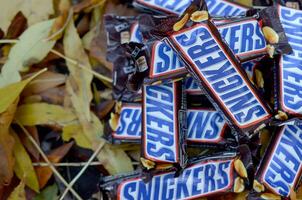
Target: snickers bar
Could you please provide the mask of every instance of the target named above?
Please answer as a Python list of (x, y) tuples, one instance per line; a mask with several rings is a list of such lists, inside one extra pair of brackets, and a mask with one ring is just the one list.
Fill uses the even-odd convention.
[(203, 23), (199, 23), (175, 33), (168, 38), (168, 41), (175, 50), (182, 58), (188, 70), (195, 79), (198, 80), (200, 85), (207, 90), (207, 94), (214, 104), (217, 110), (222, 110), (228, 120), (229, 125), (241, 132), (251, 131), (268, 122), (271, 117), (270, 109), (268, 107), (262, 100), (254, 87), (249, 81), (245, 73), (240, 66), (238, 62), (227, 45), (223, 41), (215, 25), (210, 21), (206, 21)]
[(115, 130), (111, 130), (113, 143), (120, 143), (124, 142), (131, 143), (140, 143), (141, 137), (141, 121), (142, 111), (141, 104), (136, 103), (138, 104), (123, 103), (123, 104), (116, 123), (117, 124), (116, 128), (112, 128)]
[(185, 105), (183, 97), (182, 81), (175, 82), (166, 84), (150, 86), (146, 85), (143, 86), (143, 107), (142, 114), (143, 112), (142, 123), (142, 157), (147, 160), (157, 163), (162, 163), (175, 164), (182, 167), (184, 166), (186, 161), (185, 154), (185, 138), (186, 130)]
[(154, 12), (158, 14), (168, 14), (181, 15), (191, 3), (191, 0), (163, 0), (160, 1), (156, 0), (134, 0), (133, 2), (133, 6), (139, 9), (146, 11)]
[(302, 11), (289, 8), (281, 6), (278, 6), (279, 16), (289, 42), (293, 50), (292, 54), (284, 55), (280, 56), (277, 68), (277, 80), (278, 80), (276, 93), (278, 94), (277, 103), (278, 110), (285, 112), (288, 116), (302, 117), (302, 85), (301, 87), (302, 79), (302, 46), (301, 48), (302, 40)]
[(187, 140), (188, 144), (191, 144), (199, 146), (201, 145), (212, 144), (217, 147), (220, 145), (222, 146), (228, 144), (235, 143), (235, 137), (231, 134), (227, 124), (223, 117), (218, 112), (213, 109), (201, 108), (191, 108), (187, 110), (187, 129), (188, 127), (187, 136)]
[(238, 4), (230, 1), (224, 0), (206, 0), (206, 5), (207, 3), (208, 10), (211, 16), (220, 17), (234, 16), (245, 15), (246, 13), (250, 8)]
[[(245, 167), (247, 163), (239, 160), (236, 156), (236, 152), (230, 152), (232, 153), (225, 154), (221, 153), (218, 155), (205, 158), (196, 159), (186, 168), (182, 172), (178, 177), (175, 177), (175, 171), (160, 173), (155, 174), (149, 182), (145, 182), (140, 176), (140, 172), (135, 172), (131, 174), (119, 175), (121, 176), (105, 177), (102, 181), (101, 188), (111, 199), (129, 199), (146, 200), (169, 199), (181, 200), (184, 199), (193, 199), (202, 197), (206, 197), (233, 192), (238, 193), (244, 191), (247, 175), (247, 171)], [(242, 173), (237, 173), (236, 169), (237, 163), (242, 163), (241, 167)]]
[[(302, 167), (302, 126), (285, 125), (277, 132), (266, 151), (262, 161), (257, 171), (256, 176), (256, 180), (261, 184), (265, 186), (265, 188), (275, 193), (284, 197), (288, 197), (290, 194), (291, 188), (296, 189), (299, 184), (301, 171)], [(259, 192), (256, 187), (253, 188)]]

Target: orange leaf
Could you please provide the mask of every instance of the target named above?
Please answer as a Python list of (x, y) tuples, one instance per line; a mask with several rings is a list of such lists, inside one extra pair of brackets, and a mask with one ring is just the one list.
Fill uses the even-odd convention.
[[(69, 142), (71, 143), (67, 143), (61, 146), (56, 149), (52, 150), (47, 156), (50, 162), (52, 163), (56, 163), (60, 162), (62, 158), (66, 155), (72, 146), (73, 144), (73, 142)], [(39, 181), (40, 188), (42, 188), (46, 185), (48, 181), (51, 177), (53, 173), (50, 167), (35, 167), (35, 168)]]

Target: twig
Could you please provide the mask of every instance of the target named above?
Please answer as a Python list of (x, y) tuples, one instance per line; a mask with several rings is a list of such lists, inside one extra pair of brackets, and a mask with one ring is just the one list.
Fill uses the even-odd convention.
[(0, 44), (14, 44), (18, 42), (20, 40), (8, 39), (1, 39), (0, 42)]
[(65, 190), (60, 198), (60, 200), (63, 200), (65, 196), (72, 187), (74, 184), (81, 176), (86, 170), (89, 166), (90, 164), (93, 160), (99, 153), (103, 147), (105, 143), (101, 142), (94, 153), (93, 154), (89, 159), (88, 161), (78, 174), (77, 174), (69, 184)]
[(47, 38), (44, 40), (48, 41), (53, 39), (63, 32), (67, 26), (70, 20), (72, 19), (73, 13), (72, 9), (69, 9), (67, 18), (63, 26), (56, 32), (51, 35)]
[[(94, 75), (94, 76), (102, 81), (106, 81), (107, 82), (112, 83), (112, 79), (107, 77), (92, 70), (88, 68), (84, 65), (78, 62), (77, 61), (67, 57), (61, 53), (53, 49), (49, 51), (50, 52), (60, 57), (73, 64), (81, 69)], [(0, 40), (0, 44), (4, 44), (6, 43), (13, 44), (18, 42), (18, 40), (13, 40), (7, 39), (5, 40)]]
[(82, 200), (82, 199), (72, 187), (71, 189), (71, 187), (56, 169), (48, 159), (44, 152), (43, 151), (40, 147), (36, 142), (34, 139), (24, 127), (22, 124), (17, 121), (16, 122), (20, 127), (32, 143), (39, 152), (40, 153), (42, 157), (49, 166), (53, 172), (60, 180), (71, 192), (78, 200)]
[[(80, 162), (76, 163), (51, 163), (53, 166), (58, 167), (79, 167), (84, 166), (88, 163), (86, 162)], [(40, 162), (38, 163), (33, 163), (33, 166), (37, 166), (46, 167), (50, 165), (47, 163)], [(99, 162), (98, 162), (92, 162), (88, 165), (91, 166), (98, 166), (103, 164)]]
[(85, 71), (90, 73), (94, 75), (94, 76), (102, 81), (106, 81), (107, 82), (112, 83), (112, 79), (109, 78), (94, 71), (88, 68), (84, 65), (78, 62), (77, 61), (67, 57), (61, 53), (57, 51), (52, 49), (50, 52), (53, 52), (51, 53), (55, 54), (60, 57), (65, 59), (67, 61), (84, 70)]

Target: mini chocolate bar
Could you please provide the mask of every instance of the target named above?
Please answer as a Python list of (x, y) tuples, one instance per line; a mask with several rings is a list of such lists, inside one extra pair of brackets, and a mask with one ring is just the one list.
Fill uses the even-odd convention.
[[(254, 189), (258, 192), (267, 192), (267, 190), (284, 197), (289, 197), (291, 189), (292, 187), (295, 191), (298, 186), (300, 181), (300, 177), (302, 169), (302, 126), (286, 125), (280, 128), (273, 137), (273, 139), (270, 143), (270, 145), (267, 149), (261, 163), (258, 168), (255, 176), (255, 180), (259, 183), (254, 185)], [(262, 188), (260, 191), (256, 188)]]
[(221, 110), (225, 115), (229, 125), (237, 131), (242, 132), (254, 131), (258, 128), (266, 124), (272, 115), (270, 109), (265, 102), (264, 103), (257, 91), (248, 79), (245, 73), (240, 66), (237, 59), (229, 48), (224, 42), (214, 24), (210, 21), (205, 21), (202, 23), (198, 23), (193, 26), (174, 33), (167, 40), (183, 60), (186, 65), (186, 67), (191, 74), (207, 92), (208, 96), (217, 110)]
[(121, 44), (132, 42), (136, 42), (141, 43), (143, 39), (140, 31), (138, 22), (137, 17), (131, 16), (118, 16), (111, 14), (104, 16), (104, 21), (107, 34), (107, 60), (111, 62), (115, 61), (115, 53), (113, 52), (116, 48), (120, 47)]
[(208, 0), (204, 1), (206, 2), (208, 9), (209, 12), (211, 16), (220, 17), (236, 16), (243, 15), (243, 17), (250, 8), (239, 4), (231, 1), (225, 0)]
[(213, 144), (212, 145), (216, 147), (220, 146), (224, 146), (225, 148), (229, 148), (232, 143), (235, 144), (236, 142), (235, 138), (232, 134), (226, 122), (219, 112), (218, 112), (213, 109), (209, 108), (204, 108), (201, 107), (197, 108), (191, 108), (187, 109), (187, 138), (186, 138), (188, 145), (192, 144), (199, 147)]
[(119, 113), (114, 114), (118, 116), (116, 120), (117, 120), (116, 127), (112, 127), (111, 126), (109, 139), (115, 144), (124, 143), (140, 143), (141, 137), (142, 112), (142, 108), (140, 103), (122, 103), (122, 107)]
[[(232, 192), (242, 192), (245, 188), (248, 181), (247, 172), (250, 169), (246, 167), (250, 165), (250, 155), (245, 155), (245, 157), (249, 159), (240, 160), (237, 156), (241, 156), (233, 151), (226, 153), (221, 153), (211, 156), (193, 159), (190, 163), (182, 172), (178, 177), (175, 177), (175, 171), (170, 171), (156, 174), (147, 182), (142, 179), (140, 171), (136, 171), (131, 173), (108, 177), (104, 177), (101, 181), (100, 188), (109, 198), (118, 200), (125, 199), (149, 200), (164, 199), (173, 199), (177, 200), (186, 199), (194, 199), (202, 197), (210, 197), (220, 194), (224, 194)], [(239, 165), (242, 173), (237, 171)]]
[(295, 9), (300, 10), (302, 9), (302, 1), (300, 0), (277, 0), (277, 2), (283, 6), (287, 6), (286, 7)]
[(217, 27), (223, 38), (232, 50), (236, 56), (238, 56), (241, 61), (247, 60), (251, 60), (260, 56), (267, 53), (266, 41), (264, 36), (261, 30), (258, 20), (254, 18), (244, 18), (239, 20), (235, 20), (229, 23), (223, 24), (218, 25)]
[[(282, 55), (278, 61), (276, 68), (277, 73), (276, 74), (276, 95), (277, 99), (276, 100), (277, 105), (276, 106), (278, 110), (286, 113), (289, 118), (294, 117), (302, 117), (302, 88), (301, 84), (302, 80), (302, 46), (301, 48), (302, 40), (302, 11), (289, 8), (281, 6), (278, 6), (279, 16), (289, 42), (293, 50), (291, 54), (286, 55)], [(287, 119), (287, 117), (284, 118)]]
[(157, 164), (172, 164), (177, 166), (184, 167), (186, 163), (185, 141), (186, 131), (186, 118), (184, 96), (182, 81), (158, 85), (143, 85), (142, 133), (142, 157), (146, 160), (151, 161)]
[(185, 69), (184, 65), (172, 48), (167, 44), (161, 41), (152, 41), (145, 43), (146, 47), (144, 50), (144, 54), (146, 58), (149, 62), (148, 69), (149, 69), (149, 73), (147, 77), (145, 77), (144, 82), (146, 84), (156, 84), (174, 81), (185, 76), (187, 74), (187, 70)]
[(158, 14), (166, 14), (181, 15), (190, 4), (191, 2), (191, 0), (160, 0), (162, 1), (154, 0), (134, 0), (133, 2), (133, 6), (144, 11), (157, 13)]

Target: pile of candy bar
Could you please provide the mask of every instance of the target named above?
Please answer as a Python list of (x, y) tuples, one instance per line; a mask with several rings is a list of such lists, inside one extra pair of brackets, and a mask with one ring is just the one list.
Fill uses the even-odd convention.
[[(117, 103), (106, 128), (106, 138), (115, 144), (139, 144), (141, 148), (140, 165), (136, 171), (115, 176), (102, 177), (100, 187), (110, 199), (193, 199), (203, 197), (213, 197), (227, 193), (240, 193), (247, 190), (247, 199), (279, 199), (293, 197), (300, 184), (302, 167), (302, 22), (301, 1), (255, 1), (253, 7), (246, 7), (227, 0), (133, 0), (131, 5), (141, 13), (136, 16), (127, 16), (105, 15), (105, 25), (108, 38), (107, 59), (113, 63), (113, 96)], [(264, 137), (271, 138), (264, 141)]]

